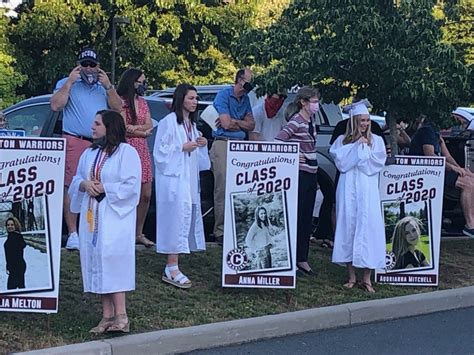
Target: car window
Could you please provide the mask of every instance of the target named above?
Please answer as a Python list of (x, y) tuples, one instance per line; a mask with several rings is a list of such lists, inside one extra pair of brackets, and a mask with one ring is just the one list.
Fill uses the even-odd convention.
[(49, 117), (52, 113), (49, 102), (46, 103), (33, 105), (19, 108), (10, 112), (6, 113), (9, 129), (16, 129), (25, 131), (26, 136), (40, 136), (43, 129)]
[(156, 100), (147, 100), (147, 103), (149, 107), (151, 117), (157, 121), (159, 121), (164, 117), (170, 112), (170, 110), (165, 102)]

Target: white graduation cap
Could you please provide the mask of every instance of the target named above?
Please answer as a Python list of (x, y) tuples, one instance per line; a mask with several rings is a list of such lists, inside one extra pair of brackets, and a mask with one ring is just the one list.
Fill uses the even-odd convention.
[(368, 108), (372, 106), (368, 99), (363, 99), (343, 107), (343, 112), (346, 112), (350, 114), (350, 116), (358, 115), (363, 114), (369, 114)]

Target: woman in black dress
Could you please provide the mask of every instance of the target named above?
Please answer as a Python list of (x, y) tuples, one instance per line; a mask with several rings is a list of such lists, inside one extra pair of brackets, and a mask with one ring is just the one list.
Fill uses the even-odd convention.
[(21, 233), (21, 225), (17, 218), (11, 217), (6, 220), (6, 227), (8, 234), (7, 240), (5, 241), (4, 246), (6, 262), (6, 271), (9, 276), (7, 283), (7, 289), (20, 289), (25, 288), (25, 284), (24, 277), (26, 269), (26, 264), (23, 255), (26, 244)]

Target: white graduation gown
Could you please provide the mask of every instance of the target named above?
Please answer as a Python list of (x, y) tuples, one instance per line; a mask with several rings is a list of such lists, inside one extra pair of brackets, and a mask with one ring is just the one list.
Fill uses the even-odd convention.
[[(192, 251), (205, 250), (205, 240), (201, 209), (199, 181), (199, 173), (198, 150), (204, 148), (198, 148), (189, 154), (182, 150), (183, 145), (188, 139), (183, 125), (178, 125), (175, 113), (170, 113), (160, 121), (158, 125), (154, 149), (156, 200), (157, 227), (156, 240), (157, 252), (167, 254), (189, 253)], [(192, 140), (195, 141), (198, 136), (198, 131), (193, 124)]]
[[(101, 174), (101, 179), (106, 195), (104, 199), (99, 203), (98, 214), (97, 241), (95, 247), (92, 242), (93, 234), (89, 229), (89, 225), (87, 221), (87, 212), (89, 204), (89, 195), (79, 190), (80, 183), (84, 180), (90, 180), (91, 169), (99, 149), (94, 150), (88, 149), (81, 155), (77, 171), (69, 188), (69, 193), (71, 200), (71, 212), (80, 214), (79, 234), (81, 267), (84, 291), (101, 294), (135, 290), (135, 243), (136, 209), (140, 198), (141, 180), (141, 168), (140, 159), (136, 150), (128, 144), (121, 143), (115, 153), (105, 161)], [(94, 198), (92, 208), (95, 213), (97, 203)]]
[(352, 262), (353, 266), (358, 268), (381, 269), (385, 268), (385, 233), (378, 186), (379, 173), (384, 166), (386, 158), (385, 146), (382, 138), (376, 135), (372, 135), (373, 142), (372, 147), (360, 142), (342, 145), (343, 136), (341, 134), (330, 148), (330, 153), (334, 158), (336, 166), (341, 173), (336, 192), (336, 226), (334, 246), (332, 259), (333, 263), (345, 263)]

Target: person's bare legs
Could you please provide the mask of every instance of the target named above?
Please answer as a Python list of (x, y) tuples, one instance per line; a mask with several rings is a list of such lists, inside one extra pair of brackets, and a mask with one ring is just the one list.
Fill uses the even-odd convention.
[[(178, 257), (180, 257), (176, 254), (168, 254), (167, 261), (167, 265), (170, 266), (174, 266), (174, 265), (178, 266)], [(170, 272), (171, 276), (173, 279), (179, 274), (180, 270), (179, 269), (177, 270), (171, 270)]]
[(102, 318), (97, 326), (93, 327), (90, 331), (90, 333), (95, 334), (102, 334), (105, 332), (113, 325), (115, 313), (113, 302), (111, 294), (101, 294), (102, 312)]
[(141, 188), (140, 199), (139, 203), (137, 207), (137, 216), (136, 231), (136, 235), (141, 235), (143, 232), (144, 225), (149, 207), (151, 198), (152, 188), (152, 182), (142, 183)]
[(348, 288), (350, 288), (349, 289), (354, 287), (357, 281), (356, 276), (356, 271), (352, 264), (353, 263), (347, 263), (348, 278), (348, 282), (343, 285), (343, 287)]
[(364, 289), (368, 292), (371, 293), (375, 293), (375, 291), (372, 286), (371, 281), (371, 269), (364, 268), (363, 271), (363, 279), (361, 284)]
[(129, 332), (130, 328), (129, 321), (126, 310), (126, 292), (118, 292), (110, 294), (113, 305), (115, 313), (114, 320), (113, 324), (107, 329), (110, 331)]
[(463, 212), (466, 222), (467, 227), (470, 229), (474, 229), (474, 175), (468, 174), (463, 177), (459, 176), (456, 182), (456, 187), (461, 189), (460, 201)]
[(66, 224), (68, 230), (68, 234), (70, 234), (74, 232), (77, 232), (77, 214), (70, 211), (70, 205), (71, 201), (69, 196), (68, 193), (68, 187), (64, 186), (63, 207), (63, 213)]
[(114, 316), (121, 314), (126, 314), (126, 301), (125, 292), (117, 292), (111, 294), (111, 298), (113, 303), (113, 305), (115, 312)]
[(102, 294), (101, 297), (102, 306), (103, 314), (103, 318), (111, 318), (115, 316), (115, 311), (112, 296), (112, 294)]
[(142, 183), (141, 186), (140, 200), (137, 209), (137, 214), (136, 229), (137, 243), (141, 243), (148, 247), (154, 246), (154, 243), (143, 235), (143, 230), (148, 211), (150, 203), (152, 190), (152, 182)]

